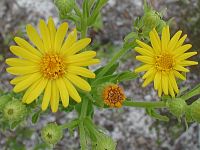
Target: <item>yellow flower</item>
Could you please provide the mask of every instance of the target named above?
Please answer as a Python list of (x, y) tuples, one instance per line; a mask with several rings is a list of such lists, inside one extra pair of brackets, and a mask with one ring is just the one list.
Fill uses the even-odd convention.
[(15, 84), (14, 92), (20, 92), (26, 89), (26, 91), (23, 97), (23, 102), (29, 104), (36, 100), (40, 94), (44, 92), (42, 103), (42, 110), (46, 110), (50, 102), (52, 112), (56, 112), (58, 109), (59, 101), (60, 97), (64, 107), (67, 107), (69, 103), (69, 96), (77, 102), (79, 103), (82, 100), (74, 86), (75, 86), (85, 91), (90, 91), (91, 88), (87, 81), (86, 81), (79, 76), (90, 78), (95, 78), (95, 74), (84, 66), (92, 65), (99, 63), (99, 60), (93, 58), (96, 56), (96, 52), (92, 51), (87, 51), (79, 53), (79, 51), (83, 49), (91, 42), (91, 38), (85, 38), (77, 41), (77, 33), (76, 29), (69, 33), (67, 38), (65, 39), (66, 34), (68, 29), (68, 24), (65, 22), (63, 23), (56, 29), (52, 18), (49, 18), (47, 25), (44, 20), (39, 20), (39, 26), (40, 34), (38, 34), (37, 30), (30, 24), (26, 26), (26, 31), (30, 40), (35, 46), (30, 45), (27, 41), (19, 37), (15, 37), (15, 41), (19, 46), (11, 46), (10, 49), (12, 53), (20, 58), (7, 58), (6, 63), (12, 67), (7, 68), (7, 72), (17, 76), (15, 79), (11, 80), (11, 84)]
[(109, 85), (105, 85), (105, 87), (103, 89), (102, 97), (104, 101), (105, 104), (111, 107), (119, 108), (121, 107), (123, 102), (126, 98), (124, 91), (119, 85), (115, 84), (107, 84)]
[(184, 67), (192, 65), (196, 65), (199, 63), (198, 62), (186, 60), (187, 59), (192, 56), (197, 54), (197, 52), (190, 52), (184, 53), (188, 50), (193, 46), (191, 44), (187, 44), (183, 45), (184, 42), (187, 36), (188, 35), (184, 35), (184, 36), (180, 38), (182, 31), (178, 31), (170, 40), (170, 37), (169, 26), (165, 26), (162, 31), (162, 35), (161, 40), (157, 32), (154, 28), (150, 33), (149, 36), (150, 36), (151, 46), (148, 45), (141, 41), (137, 40), (137, 42), (140, 47), (136, 47), (135, 50), (142, 55), (136, 57), (136, 59), (144, 63), (144, 64), (136, 69), (135, 72), (141, 72), (146, 71), (146, 72), (142, 78), (145, 80), (143, 84), (143, 87), (147, 86), (147, 85), (153, 81), (154, 81), (154, 88), (158, 91), (158, 95), (161, 96), (163, 92), (166, 95), (170, 95), (175, 98), (175, 93), (179, 93), (179, 90), (176, 82), (176, 78), (180, 79), (185, 80), (185, 76), (184, 76), (179, 72), (189, 72), (189, 70)]

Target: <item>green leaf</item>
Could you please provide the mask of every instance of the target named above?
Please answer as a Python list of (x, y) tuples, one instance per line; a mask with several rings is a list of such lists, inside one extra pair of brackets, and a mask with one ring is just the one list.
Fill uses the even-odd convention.
[[(117, 63), (113, 64), (113, 66), (104, 74), (106, 75), (110, 75), (114, 73), (118, 67), (119, 65), (118, 61)], [(100, 68), (95, 71), (95, 74), (98, 75), (98, 73), (106, 66), (104, 66)]]
[(138, 38), (138, 34), (136, 32), (132, 32), (128, 34), (124, 39), (126, 41), (128, 41), (132, 39), (133, 40)]
[(40, 109), (39, 111), (34, 114), (33, 114), (32, 118), (32, 122), (33, 124), (37, 123), (38, 120), (42, 111)]
[(131, 71), (126, 71), (121, 73), (118, 75), (119, 76), (112, 80), (115, 82), (117, 81), (118, 82), (127, 81), (132, 80), (138, 77), (138, 74)]
[(200, 84), (199, 84), (196, 86), (188, 92), (182, 96), (181, 97), (182, 99), (187, 100), (192, 97), (196, 95), (200, 94)]
[(152, 117), (159, 120), (168, 122), (169, 120), (170, 119), (166, 116), (161, 115), (156, 112), (155, 109), (149, 108), (147, 108), (146, 111), (147, 114)]

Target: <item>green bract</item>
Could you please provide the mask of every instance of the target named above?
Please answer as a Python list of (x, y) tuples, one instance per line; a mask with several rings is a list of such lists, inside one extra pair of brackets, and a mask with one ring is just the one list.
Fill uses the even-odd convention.
[(195, 101), (193, 104), (192, 102), (191, 109), (191, 115), (194, 121), (198, 122), (199, 124), (200, 122), (200, 100)]
[(4, 119), (10, 121), (8, 122), (13, 122), (23, 120), (25, 118), (27, 111), (26, 106), (24, 104), (23, 105), (21, 101), (14, 99), (13, 100), (7, 103), (3, 109), (3, 113)]
[(167, 101), (167, 105), (169, 109), (169, 110), (172, 114), (178, 118), (183, 117), (181, 116), (185, 113), (185, 109), (187, 105), (185, 101), (184, 100), (180, 98), (175, 98), (177, 99), (172, 99)]
[(52, 144), (54, 145), (58, 143), (61, 139), (63, 135), (63, 129), (55, 123), (51, 123), (42, 128), (41, 133), (42, 138), (44, 142), (48, 144)]

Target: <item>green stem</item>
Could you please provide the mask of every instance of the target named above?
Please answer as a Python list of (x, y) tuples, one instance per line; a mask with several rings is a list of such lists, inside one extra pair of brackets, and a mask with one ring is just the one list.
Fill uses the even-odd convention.
[(166, 107), (166, 103), (161, 101), (157, 102), (144, 102), (130, 101), (125, 101), (123, 104), (123, 106), (136, 107), (152, 108), (162, 108)]
[(115, 54), (112, 58), (110, 62), (99, 72), (96, 78), (98, 79), (99, 78), (103, 76), (103, 74), (104, 76), (106, 72), (113, 66), (116, 61), (118, 61), (118, 59), (124, 55), (130, 48), (131, 47), (122, 47), (124, 48), (120, 49), (120, 51)]
[(82, 15), (82, 14), (78, 5), (77, 6), (77, 2), (75, 2), (74, 9), (74, 10), (79, 17), (83, 16)]
[(200, 84), (199, 84), (190, 91), (182, 96), (181, 97), (182, 99), (186, 101), (187, 100), (196, 95), (200, 94)]
[(79, 120), (77, 119), (70, 122), (71, 123), (66, 123), (62, 125), (61, 126), (62, 129), (65, 129), (75, 127), (79, 124)]

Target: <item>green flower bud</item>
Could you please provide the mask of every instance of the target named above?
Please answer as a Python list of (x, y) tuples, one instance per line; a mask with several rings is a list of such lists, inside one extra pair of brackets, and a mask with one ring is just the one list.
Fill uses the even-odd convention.
[(175, 99), (169, 100), (167, 101), (167, 105), (171, 113), (178, 118), (180, 118), (185, 112), (186, 106), (187, 106), (186, 102), (182, 99), (181, 98), (177, 98)]
[(198, 101), (193, 102), (191, 106), (191, 115), (193, 120), (199, 123), (200, 123), (200, 110), (199, 112), (200, 108), (200, 100), (196, 100)]
[(149, 27), (147, 28), (152, 29), (158, 26), (160, 22), (160, 20), (161, 20), (159, 15), (153, 10), (150, 10), (144, 14), (143, 19), (144, 26)]
[(108, 136), (103, 133), (99, 133), (98, 137), (97, 138), (97, 142), (93, 143), (93, 148), (91, 149), (96, 150), (115, 150), (116, 148), (117, 143), (109, 136)]
[(27, 110), (26, 107), (21, 101), (15, 99), (11, 101), (6, 104), (3, 110), (3, 115), (5, 120), (7, 120), (12, 123), (13, 122), (20, 121), (24, 119), (26, 115)]
[(42, 138), (44, 142), (48, 144), (52, 144), (54, 145), (58, 143), (61, 139), (63, 135), (63, 129), (55, 123), (51, 123), (42, 128), (41, 133)]
[(0, 111), (2, 111), (2, 110), (6, 104), (7, 103), (12, 99), (9, 95), (4, 95), (0, 97)]
[(65, 14), (66, 15), (72, 11), (75, 5), (75, 0), (54, 0), (54, 2), (57, 7), (58, 8), (60, 17), (63, 19), (65, 18)]

